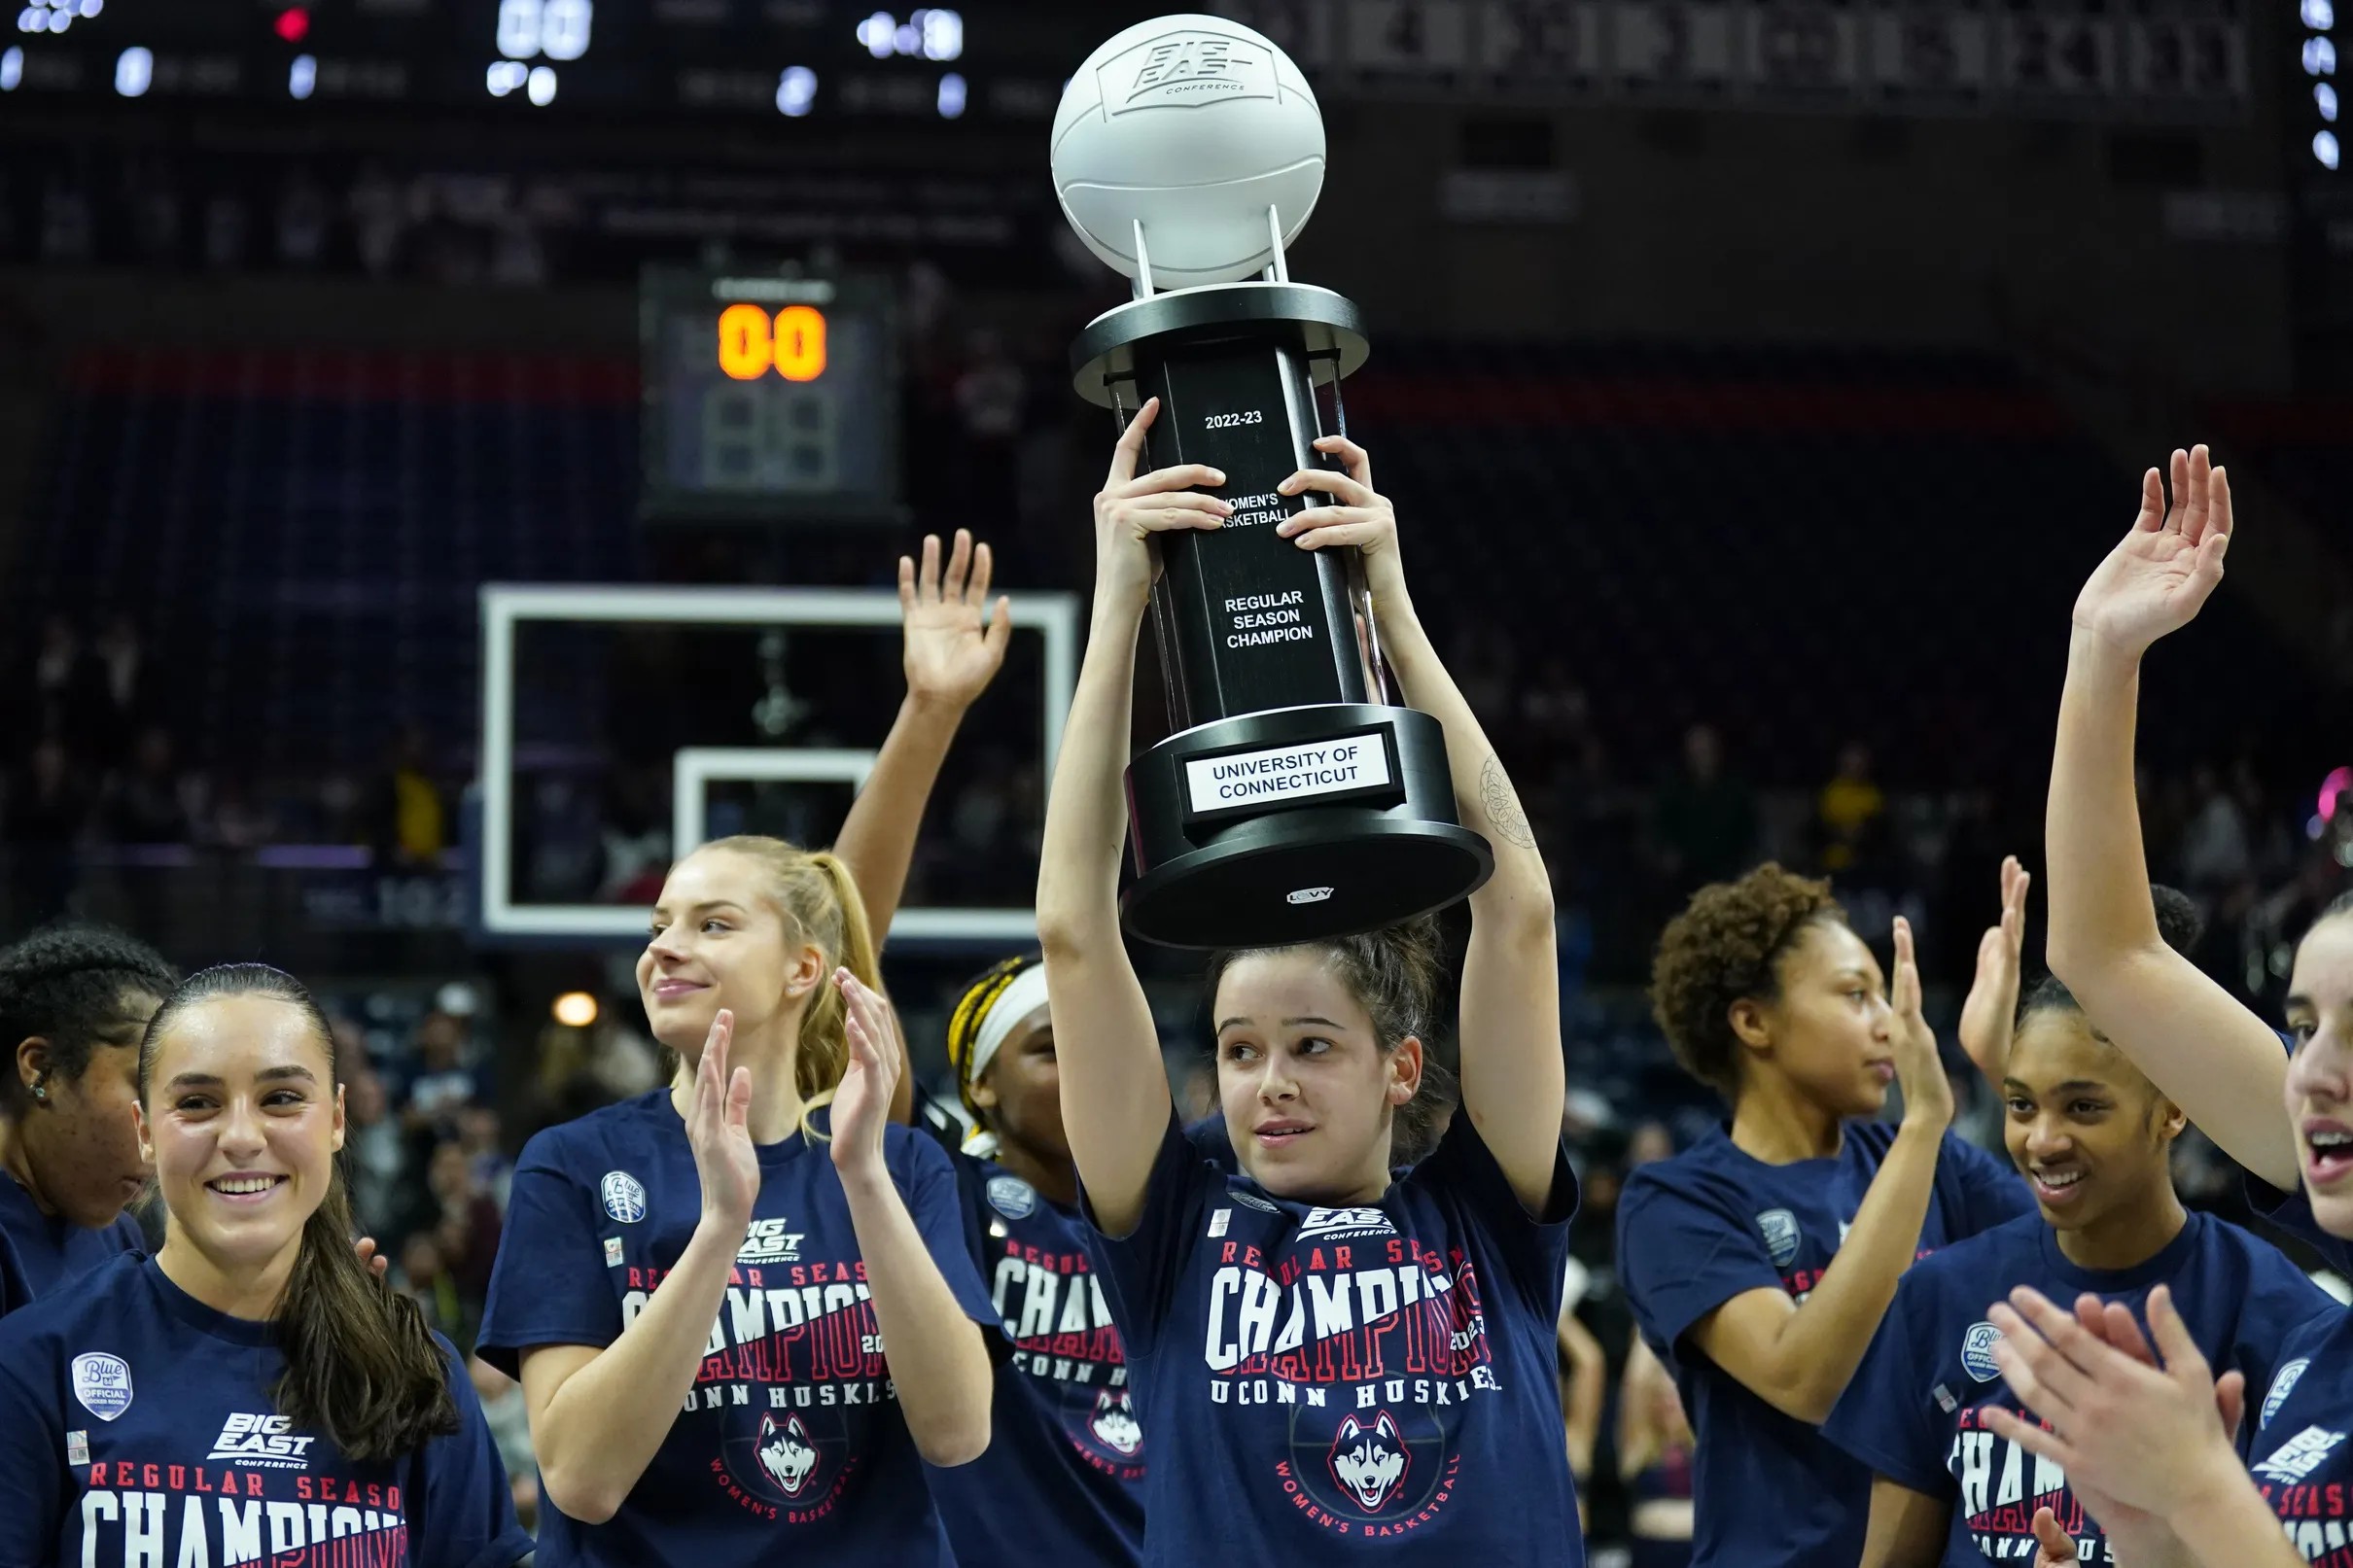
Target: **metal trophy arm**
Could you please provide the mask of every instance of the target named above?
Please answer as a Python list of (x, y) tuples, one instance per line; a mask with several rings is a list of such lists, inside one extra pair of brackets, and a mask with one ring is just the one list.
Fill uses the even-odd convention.
[[(1325, 464), (1320, 391), (1328, 386), (1338, 431), (1346, 433), (1339, 383), (1366, 361), (1362, 315), (1352, 300), (1289, 277), (1283, 205), (1202, 206), (1194, 195), (1139, 201), (1119, 228), (1132, 252), (1133, 297), (1089, 322), (1071, 349), (1075, 390), (1125, 422), (1128, 412), (1156, 396), (1162, 405), (1146, 437), (1145, 467), (1205, 463), (1227, 476), (1220, 492), (1236, 510), (1214, 531), (1184, 531), (1159, 539), (1152, 623), (1173, 732), (1136, 757), (1127, 774), (1137, 878), (1121, 899), (1124, 923), (1133, 934), (1166, 946), (1275, 945), (1374, 930), (1455, 902), (1484, 883), (1493, 864), (1487, 841), (1459, 824), (1442, 728), (1436, 718), (1390, 702), (1360, 558), (1353, 549), (1304, 551), (1276, 532), (1276, 524), (1310, 503), (1278, 488), (1293, 471)], [(1290, 69), (1272, 45), (1232, 25), (1200, 17), (1139, 25), (1097, 52), (1128, 63), (1072, 80), (1086, 97), (1057, 122), (1098, 127), (1174, 81), (1171, 60), (1233, 62), (1245, 47), (1279, 61), (1248, 81), (1219, 63), (1181, 80), (1187, 88), (1282, 81)], [(1164, 122), (1175, 140), (1140, 144), (1125, 125), (1104, 134), (1155, 165), (1165, 190), (1199, 192), (1187, 183), (1183, 141), (1203, 111), (1200, 101)], [(1118, 168), (1091, 163), (1089, 192), (1143, 190)], [(1221, 52), (1188, 53), (1198, 25), (1223, 29)], [(1162, 288), (1173, 254), (1179, 277), (1218, 276), (1233, 280)], [(1313, 206), (1314, 189), (1291, 192), (1294, 235)], [(1125, 271), (1131, 259), (1095, 237), (1089, 247)], [(1163, 260), (1156, 269), (1146, 214), (1158, 223)], [(1250, 238), (1263, 212), (1264, 257)]]

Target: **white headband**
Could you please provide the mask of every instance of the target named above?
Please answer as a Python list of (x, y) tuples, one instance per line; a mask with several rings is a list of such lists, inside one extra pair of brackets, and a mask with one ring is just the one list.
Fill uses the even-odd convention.
[(977, 1032), (967, 1072), (967, 1081), (976, 1085), (1008, 1036), (1032, 1012), (1048, 1001), (1044, 965), (1035, 964), (1021, 971), (995, 999)]

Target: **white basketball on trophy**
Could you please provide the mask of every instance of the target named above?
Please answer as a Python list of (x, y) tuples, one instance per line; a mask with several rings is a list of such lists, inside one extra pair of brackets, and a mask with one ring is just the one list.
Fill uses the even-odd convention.
[(1070, 80), (1054, 121), (1051, 157), (1053, 182), (1066, 218), (1096, 258), (1131, 278), (1140, 272), (1136, 227), (1141, 223), (1151, 281), (1160, 290), (1250, 278), (1272, 261), (1276, 226), (1286, 247), (1303, 228), (1320, 192), (1326, 143), (1317, 101), (1296, 65), (1267, 38), (1247, 26), (1206, 15), (1175, 15), (1131, 26), (1099, 47)]

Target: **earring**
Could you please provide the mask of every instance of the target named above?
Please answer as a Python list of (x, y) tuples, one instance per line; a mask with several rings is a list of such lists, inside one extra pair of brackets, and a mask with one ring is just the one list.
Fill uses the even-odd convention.
[(46, 1072), (37, 1075), (29, 1089), (30, 1095), (35, 1100), (46, 1102), (50, 1095), (46, 1087)]

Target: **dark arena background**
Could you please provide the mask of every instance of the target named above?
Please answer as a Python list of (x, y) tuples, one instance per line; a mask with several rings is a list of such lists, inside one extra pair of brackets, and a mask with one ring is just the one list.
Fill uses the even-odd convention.
[[(125, 925), (185, 967), (258, 957), (305, 976), (366, 1054), (351, 1087), (360, 1216), (440, 1329), (471, 1342), (512, 1154), (531, 1132), (657, 1081), (631, 966), (675, 844), (743, 830), (829, 842), (901, 699), (896, 559), (962, 527), (990, 543), (1017, 623), (1005, 668), (967, 715), (932, 800), (885, 967), (920, 1076), (947, 1099), (946, 1010), (966, 978), (1030, 944), (1044, 786), (1086, 624), (1092, 496), (1116, 430), (1071, 391), (1066, 345), (1126, 288), (1069, 232), (1047, 175), (1048, 128), (1066, 77), (1099, 42), (1155, 8), (1063, 0), (893, 11), (823, 0), (27, 0), (0, 22), (0, 683), (11, 716), (0, 823), (0, 927), (11, 937), (66, 911)], [(2192, 645), (2158, 649), (2144, 690), (2141, 799), (2152, 870), (2203, 907), (2202, 968), (2275, 1019), (2294, 937), (2353, 874), (2353, 172), (2340, 169), (2337, 57), (2353, 31), (2327, 0), (1244, 0), (1218, 9), (1282, 43), (1317, 92), (1329, 175), (1289, 271), (1358, 301), (1374, 344), (1346, 407), (1400, 514), (1420, 608), (1518, 782), (1556, 882), (1584, 1317), (1616, 1367), (1631, 1334), (1611, 1268), (1617, 1180), (1720, 1115), (1670, 1059), (1642, 992), (1659, 927), (1694, 889), (1768, 858), (1827, 876), (1881, 955), (1899, 913), (1919, 931), (1930, 1017), (1949, 1041), (2007, 853), (2040, 873), (2044, 793), (2072, 596), (2129, 519), (2137, 472), (2175, 445), (2211, 440), (2248, 526)], [(1187, 1114), (1212, 1109), (1195, 958), (1139, 949)], [(2234, 1167), (2194, 1134), (2175, 1157), (2193, 1206), (2244, 1211)], [(1625, 1522), (1604, 1421), (1590, 1541), (1607, 1562)], [(2000, 1108), (1951, 1045), (1963, 1128), (1998, 1151)], [(531, 1460), (508, 1389), (509, 1463), (528, 1495)], [(1163, 732), (1147, 669), (1138, 745)], [(2042, 969), (2038, 888), (2025, 967)]]

